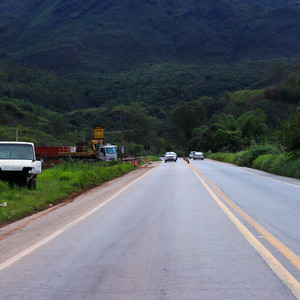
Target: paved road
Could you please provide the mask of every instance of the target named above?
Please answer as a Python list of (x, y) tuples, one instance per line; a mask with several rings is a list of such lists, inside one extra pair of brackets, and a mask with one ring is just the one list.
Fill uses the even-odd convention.
[(0, 299), (129, 299), (171, 299), (300, 299), (300, 185), (298, 180), (291, 180), (259, 172), (207, 160), (187, 163), (180, 159), (176, 162), (163, 163), (129, 186), (99, 205), (81, 219), (66, 226), (38, 244), (34, 244), (24, 252), (0, 264)]

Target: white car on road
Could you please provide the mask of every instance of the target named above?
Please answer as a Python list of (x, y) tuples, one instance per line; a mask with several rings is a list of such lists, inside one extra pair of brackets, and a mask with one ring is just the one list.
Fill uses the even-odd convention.
[(177, 159), (177, 154), (174, 152), (166, 152), (165, 156), (164, 157), (165, 164), (167, 161), (175, 161), (176, 163)]

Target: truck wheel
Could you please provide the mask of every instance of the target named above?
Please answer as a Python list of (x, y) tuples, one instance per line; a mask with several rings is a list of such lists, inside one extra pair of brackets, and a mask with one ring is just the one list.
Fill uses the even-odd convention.
[(36, 178), (32, 178), (29, 182), (28, 184), (28, 188), (31, 189), (36, 189)]

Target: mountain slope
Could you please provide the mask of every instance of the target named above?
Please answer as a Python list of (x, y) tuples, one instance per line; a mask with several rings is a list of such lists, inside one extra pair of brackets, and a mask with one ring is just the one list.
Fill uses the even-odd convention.
[(300, 10), (299, 1), (217, 0), (196, 1), (192, 0), (170, 0), (166, 1), (154, 0), (59, 0), (26, 0), (15, 0), (11, 1), (3, 0), (0, 4), (0, 34), (1, 50), (8, 53), (19, 62), (66, 74), (77, 71), (107, 72), (124, 70), (147, 63), (172, 62), (189, 63), (217, 62), (230, 62), (234, 60), (271, 58), (277, 56), (296, 56), (300, 50)]

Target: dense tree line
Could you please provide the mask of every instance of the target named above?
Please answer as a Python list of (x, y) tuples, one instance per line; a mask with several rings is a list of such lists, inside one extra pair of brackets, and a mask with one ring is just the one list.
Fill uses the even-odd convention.
[[(104, 125), (107, 142), (120, 144), (122, 131), (128, 155), (144, 153), (144, 145), (150, 145), (152, 153), (160, 153), (174, 149), (185, 155), (189, 150), (215, 151), (238, 151), (255, 143), (267, 140), (282, 144), (290, 151), (299, 151), (299, 114), (300, 84), (298, 63), (288, 66), (283, 60), (276, 60), (271, 64), (270, 73), (266, 76), (264, 87), (256, 86), (252, 89), (227, 89), (226, 91), (217, 84), (225, 73), (219, 74), (207, 69), (202, 71), (181, 69), (172, 65), (149, 67), (146, 73), (142, 70), (136, 74), (131, 73), (108, 76), (101, 76), (87, 84), (87, 78), (79, 80), (69, 79), (50, 73), (25, 68), (9, 62), (0, 64), (0, 140), (14, 139), (16, 126), (19, 128), (20, 138), (32, 141), (39, 145), (75, 144), (78, 140), (92, 140), (93, 126)], [(208, 91), (214, 85), (216, 89), (213, 93)], [(200, 86), (204, 83), (209, 83), (206, 89)], [(217, 76), (219, 80), (213, 81)]]

